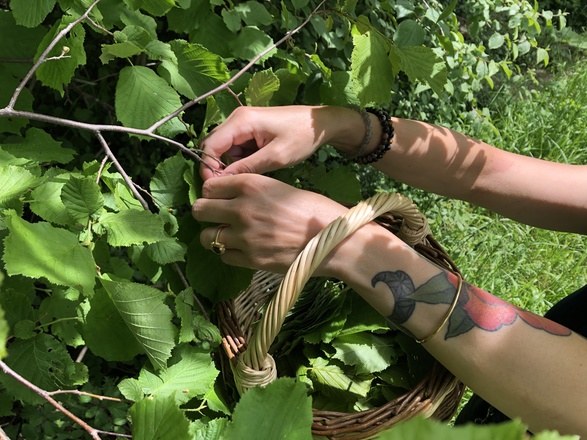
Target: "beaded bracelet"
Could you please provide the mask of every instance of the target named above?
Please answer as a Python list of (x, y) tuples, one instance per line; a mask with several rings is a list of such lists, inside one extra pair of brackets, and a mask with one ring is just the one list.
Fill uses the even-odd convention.
[[(389, 114), (385, 111), (380, 109), (370, 108), (363, 109), (351, 104), (349, 107), (359, 112), (363, 118), (367, 131), (367, 133), (363, 142), (355, 154), (348, 159), (360, 164), (369, 164), (379, 161), (391, 148), (391, 143), (394, 136), (394, 128), (390, 119)], [(365, 155), (364, 151), (370, 142), (372, 135), (372, 125), (368, 113), (371, 113), (377, 116), (380, 122), (383, 131), (380, 144), (370, 153)]]
[(445, 316), (442, 322), (433, 333), (421, 339), (414, 339), (418, 344), (422, 344), (428, 342), (433, 337), (440, 332), (440, 331), (448, 321), (458, 302), (462, 288), (463, 280), (462, 276), (458, 275), (458, 286), (456, 290), (455, 296), (448, 311)]

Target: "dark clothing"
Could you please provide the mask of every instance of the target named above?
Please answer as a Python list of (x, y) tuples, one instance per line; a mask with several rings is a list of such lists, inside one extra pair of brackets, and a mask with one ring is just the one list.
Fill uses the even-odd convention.
[[(570, 295), (557, 302), (544, 316), (562, 325), (583, 336), (587, 337), (587, 285)], [(510, 420), (509, 418), (481, 398), (477, 395), (473, 395), (469, 401), (461, 411), (455, 422), (456, 425), (464, 424), (470, 422), (477, 424), (489, 424), (505, 422)]]

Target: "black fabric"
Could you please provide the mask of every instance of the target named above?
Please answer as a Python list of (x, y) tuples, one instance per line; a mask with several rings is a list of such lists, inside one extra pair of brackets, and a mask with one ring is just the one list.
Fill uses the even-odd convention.
[[(587, 337), (587, 285), (570, 295), (557, 302), (545, 315), (545, 317), (562, 325), (577, 333)], [(473, 395), (459, 414), (454, 425), (464, 424), (470, 422), (477, 424), (491, 424), (509, 421), (510, 419), (477, 395)]]

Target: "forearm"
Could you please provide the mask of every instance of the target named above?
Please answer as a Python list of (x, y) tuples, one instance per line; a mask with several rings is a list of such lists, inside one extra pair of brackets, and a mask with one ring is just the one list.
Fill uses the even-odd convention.
[[(583, 410), (587, 405), (587, 384), (584, 379), (587, 372), (587, 340), (548, 320), (517, 308), (465, 282), (462, 287), (455, 309), (441, 331), (424, 344), (425, 348), (466, 384), (497, 408), (512, 418), (519, 417), (535, 432), (547, 429), (556, 429), (562, 433), (587, 435), (587, 423), (584, 419)], [(457, 290), (458, 278), (424, 259), (380, 227), (370, 224), (353, 235), (340, 246), (329, 262), (333, 274), (345, 280), (371, 304), (398, 327), (420, 339), (430, 335), (443, 321)]]
[[(550, 162), (507, 152), (448, 129), (417, 121), (392, 118), (395, 130), (391, 151), (373, 166), (393, 178), (429, 192), (463, 200), (492, 210), (520, 222), (543, 228), (582, 233), (587, 233), (587, 192), (578, 189), (587, 187), (587, 166), (571, 165)], [(359, 114), (349, 109), (339, 108), (331, 110), (331, 127), (326, 131), (337, 134), (330, 142), (343, 153), (350, 153), (357, 148), (365, 134), (364, 124)], [(380, 138), (381, 129), (376, 117), (372, 115), (373, 136), (367, 152), (374, 150)]]

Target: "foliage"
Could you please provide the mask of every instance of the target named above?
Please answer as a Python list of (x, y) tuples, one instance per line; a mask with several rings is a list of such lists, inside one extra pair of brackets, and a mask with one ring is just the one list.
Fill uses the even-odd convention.
[[(200, 226), (191, 218), (189, 206), (199, 195), (199, 139), (239, 105), (326, 104), (375, 104), (395, 108), (397, 114), (436, 120), (458, 120), (478, 111), (477, 95), (483, 88), (522, 74), (530, 66), (548, 63), (548, 44), (564, 25), (560, 15), (540, 11), (523, 0), (497, 1), (496, 18), (488, 17), (490, 2), (463, 2), (469, 23), (464, 23), (453, 1), (448, 5), (403, 0), (383, 2), (285, 0), (281, 2), (197, 0), (100, 0), (41, 0), (0, 2), (0, 39), (0, 76), (0, 249), (2, 256), (0, 295), (0, 355), (7, 354), (0, 379), (0, 415), (10, 423), (4, 428), (11, 438), (81, 438), (93, 426), (107, 433), (144, 438), (234, 438), (252, 430), (277, 439), (285, 428), (295, 438), (308, 436), (310, 399), (301, 383), (283, 378), (263, 390), (252, 390), (236, 405), (220, 370), (219, 331), (213, 323), (216, 302), (232, 297), (250, 282), (250, 271), (224, 266), (198, 243)], [(381, 343), (383, 325), (365, 311), (349, 315), (355, 305), (342, 294), (331, 310), (348, 310), (339, 323), (335, 313), (315, 317), (319, 325), (302, 336), (310, 344), (295, 375), (304, 382), (302, 369), (317, 391), (331, 388), (347, 396), (345, 405), (364, 405), (375, 396), (370, 384), (380, 384), (378, 399), (388, 398), (406, 373), (390, 367), (393, 348)], [(306, 163), (280, 176), (348, 203), (362, 197), (353, 167), (339, 167), (326, 148)], [(44, 401), (33, 385), (41, 386), (52, 400), (56, 396), (88, 424), (76, 424)], [(253, 415), (260, 405), (270, 414), (267, 424)], [(9, 372), (15, 372), (34, 385), (19, 384)], [(298, 355), (294, 340), (280, 340)], [(315, 394), (314, 403), (327, 400), (327, 392)], [(297, 326), (294, 310), (289, 331)], [(280, 423), (285, 413), (293, 425)], [(349, 383), (348, 372), (360, 378)]]

